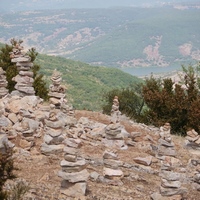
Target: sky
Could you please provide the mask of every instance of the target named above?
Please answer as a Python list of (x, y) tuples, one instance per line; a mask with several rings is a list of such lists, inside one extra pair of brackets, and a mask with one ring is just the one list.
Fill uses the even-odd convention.
[(131, 6), (146, 6), (144, 7), (150, 6), (161, 5), (169, 3), (173, 3), (182, 2), (180, 3), (187, 2), (199, 2), (200, 4), (200, 0), (0, 0), (0, 11), (5, 11), (3, 12), (10, 11), (23, 11), (28, 10), (49, 9), (55, 9), (76, 8), (106, 8), (113, 7), (126, 6), (124, 7)]

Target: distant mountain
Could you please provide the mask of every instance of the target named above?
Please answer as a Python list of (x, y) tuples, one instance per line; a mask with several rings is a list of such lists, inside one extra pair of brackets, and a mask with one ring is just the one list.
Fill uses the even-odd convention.
[(3, 12), (8, 12), (13, 11), (11, 12), (21, 11), (34, 10), (55, 9), (59, 9), (80, 8), (98, 8), (119, 7), (124, 6), (127, 7), (148, 7), (159, 6), (177, 4), (184, 4), (199, 3), (199, 1), (197, 0), (138, 0), (100, 0), (48, 0), (5, 0), (7, 1), (1, 0), (0, 3), (0, 11)]
[[(92, 66), (88, 64), (81, 62), (71, 60), (60, 57), (44, 55), (45, 54), (39, 54), (34, 62), (41, 66), (40, 73), (42, 73), (48, 84), (52, 84), (51, 83), (50, 79), (54, 69), (56, 69), (62, 73), (62, 84), (66, 86), (67, 90), (66, 94), (68, 99), (73, 105), (77, 109), (81, 109), (98, 111), (102, 111), (102, 104), (103, 94), (113, 89), (125, 88), (131, 85), (135, 85), (139, 83), (143, 82), (143, 80), (139, 78), (123, 72), (121, 70), (114, 68), (110, 68), (98, 66)], [(0, 42), (0, 48), (3, 46)]]
[(147, 69), (154, 66), (153, 72), (158, 69), (168, 68), (171, 66), (180, 66), (185, 63), (200, 60), (200, 25), (200, 14), (199, 9), (195, 8), (186, 9), (182, 7), (160, 7), (158, 8), (120, 8), (98, 9), (71, 9), (21, 12), (0, 14), (0, 42), (9, 43), (10, 38), (22, 39), (24, 42), (24, 46), (28, 48), (35, 47), (38, 52), (53, 55), (57, 55), (72, 59), (77, 60), (96, 65), (116, 67), (133, 74), (130, 70), (137, 69), (141, 72), (143, 68)]

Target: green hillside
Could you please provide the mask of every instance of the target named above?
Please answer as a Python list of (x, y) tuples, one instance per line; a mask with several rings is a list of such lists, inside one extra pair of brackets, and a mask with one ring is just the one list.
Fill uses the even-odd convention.
[(41, 73), (45, 75), (45, 77), (50, 85), (50, 77), (54, 69), (56, 69), (62, 73), (63, 83), (67, 88), (67, 98), (73, 105), (76, 109), (101, 110), (102, 98), (103, 93), (110, 90), (114, 88), (125, 88), (131, 84), (135, 84), (143, 81), (142, 80), (129, 74), (123, 72), (115, 68), (110, 68), (97, 66), (93, 66), (80, 62), (67, 59), (61, 57), (42, 55), (40, 53), (35, 62), (41, 66)]

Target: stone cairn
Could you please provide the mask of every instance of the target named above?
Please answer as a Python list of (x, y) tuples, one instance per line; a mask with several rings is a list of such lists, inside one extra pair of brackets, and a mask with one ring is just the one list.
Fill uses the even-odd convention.
[(50, 110), (48, 119), (44, 119), (45, 128), (44, 133), (44, 143), (42, 143), (41, 148), (41, 152), (46, 155), (58, 153), (62, 152), (63, 148), (63, 146), (62, 142), (64, 141), (65, 137), (64, 133), (65, 121), (60, 118), (59, 115), (60, 111), (55, 109), (51, 111)]
[(185, 178), (182, 173), (178, 173), (178, 169), (181, 165), (181, 164), (180, 160), (175, 158), (176, 154), (176, 152), (174, 148), (174, 144), (172, 140), (170, 132), (171, 132), (171, 127), (169, 123), (165, 123), (165, 125), (161, 127), (160, 128), (160, 137), (161, 137), (158, 141), (158, 153), (157, 157), (162, 160), (161, 161), (161, 170), (159, 176), (161, 177), (160, 194), (158, 195), (165, 196), (177, 196), (177, 194), (180, 199), (182, 194), (183, 195), (186, 191), (186, 189), (182, 187), (182, 183)]
[(119, 121), (119, 117), (121, 113), (119, 110), (119, 103), (118, 98), (116, 95), (113, 100), (113, 103), (111, 113), (111, 123), (109, 125), (105, 127), (105, 138), (108, 140), (110, 140), (110, 142), (107, 142), (108, 146), (114, 146), (122, 148), (126, 146), (124, 141), (124, 137), (122, 133), (122, 128)]
[(34, 79), (33, 78), (33, 73), (34, 72), (30, 71), (33, 65), (33, 64), (31, 61), (31, 60), (30, 56), (26, 55), (27, 54), (22, 53), (23, 47), (18, 43), (17, 43), (10, 54), (11, 60), (11, 62), (16, 63), (17, 69), (19, 72), (17, 76), (13, 77), (13, 79), (12, 80), (16, 82), (15, 89), (18, 91), (14, 91), (10, 94), (16, 94), (19, 96), (25, 96), (34, 95), (35, 93), (33, 86)]
[(115, 96), (113, 100), (113, 103), (111, 111), (112, 122), (115, 123), (119, 122), (119, 118), (121, 114), (121, 112), (119, 110), (119, 103), (118, 96)]
[(187, 136), (185, 138), (186, 142), (185, 140), (186, 147), (190, 147), (194, 149), (198, 149), (199, 151), (200, 147), (200, 135), (193, 129), (189, 131), (187, 131)]
[(8, 93), (8, 89), (6, 89), (6, 88), (8, 84), (8, 82), (7, 82), (5, 74), (6, 74), (4, 70), (0, 67), (0, 98), (1, 98), (7, 95)]
[(49, 90), (48, 96), (51, 98), (49, 100), (52, 105), (52, 107), (61, 109), (61, 110), (69, 116), (74, 116), (74, 111), (72, 106), (68, 104), (68, 102), (66, 98), (66, 90), (65, 86), (61, 85), (62, 77), (61, 78), (61, 73), (59, 72), (55, 69), (51, 77), (52, 84), (50, 85)]
[(89, 177), (89, 174), (86, 168), (86, 163), (85, 159), (79, 156), (79, 148), (81, 144), (81, 140), (79, 139), (67, 138), (64, 142), (66, 146), (64, 148), (64, 160), (62, 160), (60, 164), (62, 169), (62, 170), (58, 172), (58, 176), (62, 178), (63, 180), (61, 184), (61, 194), (63, 194), (69, 197), (70, 198), (85, 196), (86, 191), (87, 187), (87, 183), (86, 182)]
[(160, 127), (160, 139), (158, 141), (158, 157), (161, 156), (171, 156), (175, 157), (176, 155), (175, 146), (173, 142), (172, 143), (171, 133), (170, 135), (171, 129), (171, 127), (169, 123), (165, 123), (164, 126)]
[(191, 178), (192, 176), (192, 186), (195, 190), (200, 191), (200, 163), (199, 156), (198, 158), (192, 159), (191, 158), (189, 169), (190, 167), (190, 171), (192, 169), (193, 172)]
[(121, 180), (123, 177), (123, 173), (121, 169), (118, 168), (123, 166), (123, 162), (121, 161), (119, 161), (117, 154), (112, 151), (110, 151), (106, 150), (103, 154), (103, 164), (104, 162), (103, 174), (104, 178), (108, 179), (108, 181), (105, 181), (109, 184), (120, 185), (124, 184), (121, 181)]

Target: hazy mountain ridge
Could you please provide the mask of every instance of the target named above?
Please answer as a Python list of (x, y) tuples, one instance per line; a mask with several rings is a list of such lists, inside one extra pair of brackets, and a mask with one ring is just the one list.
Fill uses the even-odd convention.
[(0, 42), (8, 43), (11, 38), (23, 39), (24, 43), (26, 47), (36, 47), (38, 52), (53, 55), (58, 55), (75, 60), (79, 60), (91, 64), (118, 67), (123, 69), (139, 67), (148, 67), (152, 66), (163, 67), (167, 67), (173, 65), (180, 65), (185, 62), (192, 62), (200, 59), (200, 27), (196, 25), (200, 23), (200, 14), (198, 9), (190, 9), (184, 10), (174, 9), (170, 7), (164, 7), (160, 8), (127, 8), (93, 9), (76, 9), (37, 11), (31, 11), (2, 14), (0, 16), (1, 21), (0, 26), (1, 30), (0, 35)]

